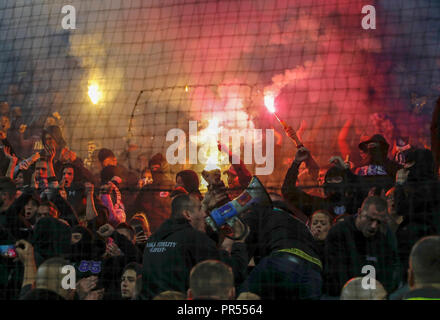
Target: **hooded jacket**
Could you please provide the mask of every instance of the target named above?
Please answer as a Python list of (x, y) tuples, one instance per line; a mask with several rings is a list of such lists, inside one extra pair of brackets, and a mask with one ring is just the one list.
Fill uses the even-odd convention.
[(189, 275), (192, 268), (199, 262), (210, 259), (220, 260), (231, 266), (233, 270), (236, 283), (240, 283), (244, 278), (248, 262), (246, 248), (243, 243), (233, 243), (231, 255), (225, 251), (217, 249), (216, 243), (205, 234), (193, 228), (184, 218), (181, 219), (169, 219), (164, 222), (157, 232), (148, 239), (143, 256), (143, 274), (142, 279), (143, 283), (142, 296), (146, 299), (151, 299), (158, 294), (164, 291), (170, 290), (186, 292), (189, 287)]

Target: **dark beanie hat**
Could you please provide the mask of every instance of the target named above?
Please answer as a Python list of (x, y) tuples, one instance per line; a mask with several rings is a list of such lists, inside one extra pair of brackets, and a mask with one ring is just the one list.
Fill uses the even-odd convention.
[(101, 163), (106, 159), (110, 157), (115, 157), (114, 153), (109, 149), (105, 148), (101, 148), (103, 149), (100, 149), (98, 154), (98, 158)]

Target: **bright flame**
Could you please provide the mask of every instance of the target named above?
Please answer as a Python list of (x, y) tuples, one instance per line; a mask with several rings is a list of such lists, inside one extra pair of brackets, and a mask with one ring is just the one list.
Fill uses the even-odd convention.
[(185, 92), (188, 92), (189, 90), (188, 86), (186, 84), (185, 88)]
[(204, 170), (209, 171), (217, 169), (221, 170), (221, 169), (218, 165), (218, 151), (217, 154), (214, 154), (210, 155), (208, 159), (205, 167)]
[(92, 83), (88, 88), (88, 94), (92, 102), (92, 103), (96, 105), (100, 100), (102, 98), (102, 94), (99, 88), (99, 85), (95, 83)]
[(275, 108), (274, 104), (275, 97), (273, 93), (271, 92), (269, 92), (264, 95), (264, 102), (267, 109), (272, 113), (276, 112), (275, 111)]
[[(217, 169), (221, 170), (219, 163), (220, 163), (219, 158), (221, 154), (218, 149), (217, 142), (220, 133), (219, 120), (217, 119), (210, 119), (208, 126), (199, 133), (198, 143), (207, 146), (206, 150), (204, 155), (207, 160), (205, 166), (203, 170), (208, 171)], [(200, 189), (203, 193), (207, 191), (207, 183), (202, 177), (200, 185)]]

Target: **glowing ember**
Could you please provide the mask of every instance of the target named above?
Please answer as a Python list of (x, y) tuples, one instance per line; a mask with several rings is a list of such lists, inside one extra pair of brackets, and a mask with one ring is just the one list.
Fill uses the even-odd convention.
[(264, 102), (267, 109), (272, 113), (276, 112), (275, 111), (275, 107), (274, 104), (275, 98), (273, 94), (274, 93), (269, 92), (264, 95)]
[(95, 105), (99, 102), (102, 97), (102, 94), (97, 83), (92, 83), (88, 88), (88, 94), (90, 98), (92, 103)]

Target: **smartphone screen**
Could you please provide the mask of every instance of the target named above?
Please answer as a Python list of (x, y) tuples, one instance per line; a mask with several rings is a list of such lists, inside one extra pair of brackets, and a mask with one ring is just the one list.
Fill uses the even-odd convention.
[(9, 258), (13, 258), (17, 257), (17, 254), (15, 250), (15, 246), (11, 244), (12, 245), (0, 245), (0, 255), (3, 257)]

